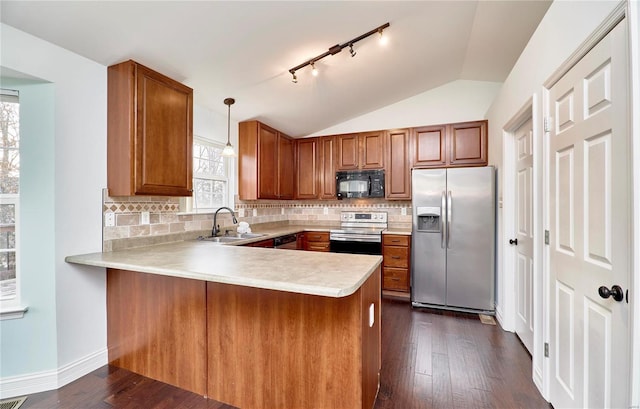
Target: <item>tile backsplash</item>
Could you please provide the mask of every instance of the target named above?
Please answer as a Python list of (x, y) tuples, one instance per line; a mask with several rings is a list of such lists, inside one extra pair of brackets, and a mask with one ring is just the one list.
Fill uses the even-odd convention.
[[(213, 213), (180, 213), (180, 197), (109, 197), (106, 188), (103, 193), (103, 252), (127, 248), (195, 238), (200, 235), (209, 235), (213, 226)], [(411, 202), (407, 201), (362, 200), (326, 201), (240, 201), (236, 199), (235, 211), (238, 221), (245, 221), (253, 227), (259, 224), (266, 226), (270, 224), (291, 224), (321, 226), (335, 226), (339, 224), (341, 211), (384, 211), (388, 213), (389, 227), (411, 229)], [(218, 223), (224, 232), (225, 227), (234, 231), (235, 227), (229, 213), (225, 211), (218, 214)], [(104, 222), (108, 219), (113, 220), (113, 226), (106, 226)], [(142, 218), (148, 211), (148, 223)]]

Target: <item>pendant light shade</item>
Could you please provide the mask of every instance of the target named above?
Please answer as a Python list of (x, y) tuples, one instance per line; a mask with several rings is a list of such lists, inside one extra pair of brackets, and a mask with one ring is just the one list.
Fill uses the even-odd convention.
[(225, 98), (224, 102), (228, 107), (228, 134), (227, 143), (222, 152), (222, 156), (231, 157), (236, 156), (235, 151), (233, 147), (230, 142), (230, 109), (231, 105), (235, 103), (235, 99), (231, 98)]

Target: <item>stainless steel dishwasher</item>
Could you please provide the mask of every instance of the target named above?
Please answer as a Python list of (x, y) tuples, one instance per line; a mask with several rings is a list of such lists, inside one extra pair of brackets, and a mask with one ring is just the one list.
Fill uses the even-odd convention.
[(297, 237), (294, 233), (289, 235), (281, 236), (274, 239), (274, 248), (281, 249), (290, 249), (297, 250)]

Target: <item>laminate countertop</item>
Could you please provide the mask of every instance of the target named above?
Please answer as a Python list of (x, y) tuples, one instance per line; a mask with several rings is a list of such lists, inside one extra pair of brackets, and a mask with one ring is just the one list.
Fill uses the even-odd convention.
[[(246, 247), (193, 240), (107, 252), (68, 256), (64, 260), (69, 263), (133, 271), (258, 288), (338, 298), (352, 295), (381, 264), (382, 257), (378, 256), (289, 250), (281, 249)], [(272, 234), (259, 238), (260, 240), (281, 235), (282, 232)], [(297, 231), (305, 230), (297, 227)]]

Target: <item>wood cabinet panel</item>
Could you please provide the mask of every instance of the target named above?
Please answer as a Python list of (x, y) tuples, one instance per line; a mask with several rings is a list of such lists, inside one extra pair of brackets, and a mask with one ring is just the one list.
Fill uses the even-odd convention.
[(336, 165), (336, 138), (332, 136), (328, 136), (319, 138), (320, 152), (320, 165), (321, 169), (320, 174), (320, 199), (336, 199), (336, 181), (335, 177)]
[(383, 234), (383, 246), (400, 246), (409, 247), (411, 242), (411, 236), (407, 235), (399, 235)]
[(294, 156), (295, 142), (287, 136), (283, 134), (279, 134), (279, 145), (277, 167), (278, 182), (277, 199), (293, 199), (294, 195), (294, 163), (295, 165)]
[(278, 179), (278, 154), (279, 144), (278, 131), (263, 124), (258, 124), (258, 136), (257, 140), (258, 146), (258, 197), (266, 199), (268, 198), (273, 199), (277, 199)]
[(479, 121), (422, 127), (413, 129), (412, 139), (413, 157), (413, 167), (417, 168), (432, 167), (479, 166), (486, 166), (488, 162), (487, 150), (488, 150), (487, 121)]
[[(355, 294), (341, 298), (322, 297), (214, 283), (207, 283), (208, 339), (208, 396), (235, 406), (245, 408), (311, 408), (371, 409), (379, 386), (380, 356), (380, 272), (379, 267)], [(369, 326), (369, 305), (374, 309), (374, 326)]]
[(448, 142), (449, 146), (449, 156), (448, 161), (450, 165), (456, 166), (485, 165), (488, 163), (487, 150), (488, 146), (487, 127), (487, 121), (469, 122), (471, 123), (452, 124), (450, 127), (449, 138)]
[(359, 141), (358, 134), (346, 134), (344, 135), (338, 135), (335, 137), (337, 144), (337, 157), (336, 170), (351, 170), (358, 169), (359, 165)]
[(305, 232), (305, 241), (304, 250), (311, 251), (330, 252), (330, 236), (329, 232)]
[(388, 245), (383, 247), (384, 267), (393, 267), (408, 268), (409, 262), (409, 251), (408, 247), (387, 246)]
[(416, 128), (413, 129), (413, 153), (414, 157), (413, 164), (414, 167), (440, 167), (446, 164), (446, 125), (439, 125), (437, 126), (431, 126)]
[(250, 247), (254, 247), (273, 248), (274, 246), (274, 239), (268, 239), (260, 241), (246, 244), (245, 246)]
[(336, 170), (375, 169), (381, 169), (384, 165), (384, 139), (385, 131), (370, 132), (355, 134), (347, 134), (335, 136), (337, 143), (337, 158)]
[(319, 199), (319, 187), (321, 179), (320, 174), (320, 169), (318, 159), (319, 155), (318, 150), (318, 138), (305, 138), (296, 141), (296, 165), (295, 169), (296, 185), (296, 199)]
[(110, 196), (153, 195), (192, 196), (192, 147), (193, 133), (192, 129), (193, 93), (192, 89), (146, 67), (130, 60), (108, 67), (108, 140), (107, 145), (108, 187)]
[(385, 197), (388, 199), (411, 199), (411, 167), (409, 150), (410, 150), (410, 129), (388, 130), (388, 143), (385, 180)]
[(383, 267), (383, 288), (387, 290), (406, 292), (409, 287), (409, 270), (405, 268), (401, 268)]
[(107, 331), (108, 359), (111, 364), (201, 395), (206, 395), (207, 390), (206, 311), (206, 283), (202, 281), (113, 269), (107, 269)]
[(383, 260), (382, 283), (382, 289), (387, 290), (398, 291), (407, 293), (410, 292), (410, 265), (411, 243), (411, 236), (405, 235), (383, 234)]
[(384, 141), (385, 137), (385, 131), (373, 131), (375, 132), (359, 133), (360, 145), (360, 160), (359, 164), (361, 169), (380, 169), (384, 167), (385, 145)]
[(258, 121), (239, 122), (239, 181), (238, 192), (241, 200), (271, 199), (292, 199), (294, 188), (294, 141), (278, 131)]

